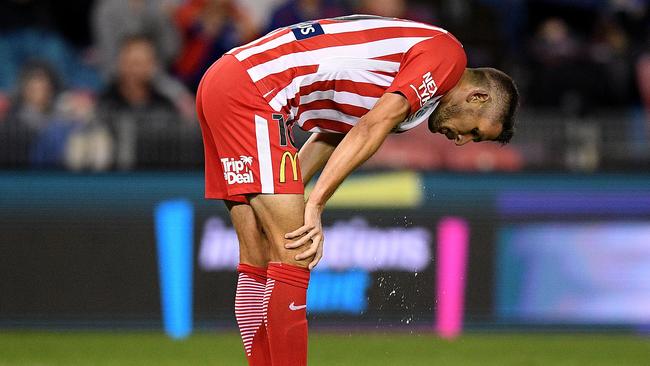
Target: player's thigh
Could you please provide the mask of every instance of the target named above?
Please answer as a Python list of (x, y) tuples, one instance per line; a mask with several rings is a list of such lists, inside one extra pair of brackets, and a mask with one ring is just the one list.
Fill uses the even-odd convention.
[(225, 203), (230, 213), (231, 219), (238, 238), (239, 244), (240, 263), (248, 264), (259, 267), (266, 267), (270, 259), (269, 250), (269, 244), (264, 231), (252, 208), (249, 204), (225, 200)]
[(309, 264), (311, 258), (300, 261), (295, 261), (295, 256), (306, 249), (303, 248), (291, 249), (287, 249), (283, 246), (289, 241), (284, 237), (286, 233), (293, 231), (302, 226), (304, 222), (304, 212), (305, 208), (304, 195), (300, 194), (273, 194), (271, 195), (261, 194), (250, 196), (250, 204), (261, 223), (270, 245), (270, 256), (271, 261), (278, 261), (305, 267)]

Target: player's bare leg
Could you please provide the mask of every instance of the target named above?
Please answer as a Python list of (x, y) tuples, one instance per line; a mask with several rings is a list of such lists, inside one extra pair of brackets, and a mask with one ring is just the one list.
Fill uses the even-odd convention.
[(264, 300), (265, 320), (273, 365), (305, 366), (307, 362), (307, 337), (306, 296), (310, 273), (307, 267), (312, 259), (296, 260), (295, 256), (305, 250), (301, 248), (293, 249), (286, 249), (285, 245), (288, 241), (284, 234), (303, 226), (305, 205), (303, 194), (260, 195), (250, 197), (250, 203), (265, 232), (270, 245), (270, 255), (271, 261), (268, 266), (266, 291)]
[(271, 360), (267, 333), (263, 318), (263, 302), (267, 277), (267, 269), (269, 258), (269, 244), (262, 230), (261, 226), (250, 205), (231, 201), (225, 201), (230, 213), (232, 222), (238, 237), (239, 244), (240, 262), (238, 269), (239, 274), (235, 299), (235, 314), (240, 331), (249, 366), (271, 366)]
[(266, 267), (270, 259), (269, 252), (269, 244), (263, 231), (260, 223), (250, 205), (231, 201), (224, 201), (229, 210), (231, 219), (238, 237), (240, 262), (257, 267)]

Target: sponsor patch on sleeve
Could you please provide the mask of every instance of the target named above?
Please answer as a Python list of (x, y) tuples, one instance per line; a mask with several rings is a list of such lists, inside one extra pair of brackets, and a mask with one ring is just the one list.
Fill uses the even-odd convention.
[(320, 24), (316, 22), (306, 22), (300, 23), (295, 25), (291, 27), (292, 32), (297, 40), (304, 40), (315, 36), (324, 34), (324, 30)]

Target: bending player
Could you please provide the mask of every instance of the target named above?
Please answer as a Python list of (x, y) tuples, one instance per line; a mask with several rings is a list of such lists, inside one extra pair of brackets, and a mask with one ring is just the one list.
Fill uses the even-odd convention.
[[(442, 133), (459, 145), (474, 141), (496, 141), (507, 144), (512, 136), (518, 94), (512, 79), (502, 72), (490, 68), (468, 69), (462, 45), (444, 29), (411, 21), (370, 16), (352, 16), (308, 22), (276, 30), (257, 40), (228, 52), (205, 73), (197, 94), (197, 106), (205, 147), (206, 198), (225, 200), (240, 243), (240, 262), (235, 311), (249, 365), (301, 366), (307, 363), (306, 293), (311, 270), (324, 254), (321, 215), (327, 201), (346, 177), (376, 151), (389, 133), (406, 131), (426, 121), (432, 133)], [(298, 153), (290, 129), (295, 126), (314, 133)], [(304, 198), (304, 185), (322, 168), (321, 174), (308, 200)]]

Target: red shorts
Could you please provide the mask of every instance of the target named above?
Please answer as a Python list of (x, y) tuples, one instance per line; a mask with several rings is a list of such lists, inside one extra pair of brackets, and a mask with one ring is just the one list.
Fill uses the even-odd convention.
[(241, 64), (234, 56), (225, 55), (208, 69), (199, 86), (197, 93), (197, 111), (202, 131), (205, 156), (205, 198), (247, 202), (246, 194), (304, 194), (304, 188), (301, 177), (296, 147), (293, 144), (290, 130), (287, 125), (287, 115), (273, 110), (261, 95)]

